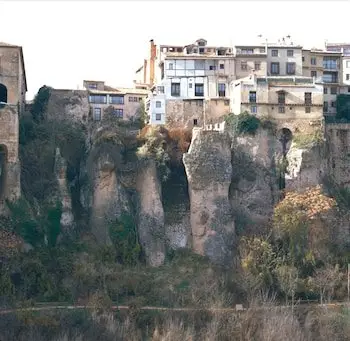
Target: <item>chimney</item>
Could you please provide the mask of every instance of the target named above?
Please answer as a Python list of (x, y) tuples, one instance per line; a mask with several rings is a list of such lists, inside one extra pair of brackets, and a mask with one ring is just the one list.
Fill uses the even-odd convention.
[(155, 68), (156, 50), (156, 46), (153, 39), (151, 39), (150, 42), (150, 86), (152, 87), (154, 84), (155, 72)]

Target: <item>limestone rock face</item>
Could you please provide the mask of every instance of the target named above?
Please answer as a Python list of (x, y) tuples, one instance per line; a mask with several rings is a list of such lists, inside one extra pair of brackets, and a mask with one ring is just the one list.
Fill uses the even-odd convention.
[(230, 190), (230, 200), (237, 218), (244, 218), (249, 226), (265, 224), (267, 223), (272, 214), (274, 205), (278, 199), (278, 190), (277, 186), (278, 182), (277, 178), (275, 162), (275, 152), (278, 147), (276, 139), (272, 136), (268, 130), (259, 129), (254, 136), (247, 136), (237, 137), (233, 142), (232, 148), (233, 158), (232, 163), (233, 167), (232, 182)]
[(92, 173), (90, 178), (92, 183), (92, 187), (90, 224), (92, 233), (94, 234), (98, 242), (109, 245), (112, 243), (109, 235), (109, 223), (118, 218), (125, 212), (130, 212), (130, 207), (129, 198), (117, 175), (115, 161), (111, 155), (107, 153), (101, 153), (98, 157), (95, 166), (91, 169)]
[(231, 208), (228, 197), (232, 174), (230, 139), (228, 135), (217, 132), (204, 131), (195, 127), (193, 134), (191, 145), (187, 154), (184, 154), (183, 159), (188, 180), (189, 187), (190, 207), (190, 221), (192, 233), (192, 247), (195, 252), (207, 256), (214, 262), (222, 264), (226, 264), (230, 262), (235, 239), (235, 226)]
[(64, 228), (68, 228), (73, 226), (74, 222), (74, 218), (72, 210), (72, 205), (71, 196), (68, 187), (66, 175), (67, 168), (67, 164), (61, 155), (59, 148), (57, 148), (55, 158), (55, 170), (56, 176), (58, 183), (60, 200), (62, 205), (61, 226)]
[(137, 176), (136, 185), (138, 196), (138, 229), (140, 242), (145, 252), (148, 263), (152, 266), (159, 266), (163, 264), (165, 259), (165, 242), (164, 219), (164, 213), (161, 198), (161, 188), (157, 173), (155, 162), (149, 159), (140, 170)]
[(302, 190), (308, 187), (315, 186), (322, 183), (322, 179), (325, 174), (326, 166), (325, 152), (323, 146), (315, 146), (305, 149), (297, 148), (293, 143), (287, 154), (288, 165), (286, 177), (286, 190)]

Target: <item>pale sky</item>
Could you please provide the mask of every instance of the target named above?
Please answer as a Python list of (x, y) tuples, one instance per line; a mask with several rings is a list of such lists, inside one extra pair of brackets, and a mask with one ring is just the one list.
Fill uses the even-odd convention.
[(310, 47), (323, 47), (326, 39), (331, 42), (343, 42), (350, 41), (349, 24), (350, 2), (346, 1), (265, 1), (165, 1), (56, 1), (0, 1), (0, 41), (23, 46), (28, 86), (27, 99), (31, 99), (41, 85), (47, 85), (57, 88), (81, 89), (83, 79), (104, 80), (111, 86), (131, 86), (135, 71), (141, 65), (148, 52), (149, 40), (153, 38), (156, 44), (175, 44), (184, 45), (201, 38), (208, 40), (208, 45), (226, 45), (255, 43), (257, 35), (261, 34), (272, 41), (289, 34), (295, 43)]

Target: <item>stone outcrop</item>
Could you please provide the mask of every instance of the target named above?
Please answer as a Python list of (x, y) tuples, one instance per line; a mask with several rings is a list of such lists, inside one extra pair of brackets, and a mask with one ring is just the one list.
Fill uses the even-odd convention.
[(163, 264), (165, 259), (165, 246), (164, 215), (161, 196), (161, 188), (157, 173), (155, 162), (151, 160), (147, 160), (139, 170), (136, 181), (136, 185), (138, 196), (138, 203), (137, 207), (138, 217), (138, 225), (139, 239), (145, 253), (148, 263), (152, 266), (159, 266)]
[(66, 228), (71, 228), (74, 224), (74, 218), (72, 208), (72, 204), (71, 195), (68, 187), (66, 174), (67, 170), (67, 163), (61, 155), (59, 148), (56, 148), (55, 163), (55, 172), (58, 184), (59, 195), (62, 207), (62, 211), (60, 223), (61, 223), (61, 227)]
[(192, 247), (195, 252), (207, 256), (214, 262), (222, 264), (228, 264), (232, 259), (232, 253), (235, 240), (235, 227), (231, 207), (229, 201), (229, 188), (231, 181), (232, 173), (230, 139), (228, 135), (217, 132), (205, 131), (198, 129), (194, 129), (191, 145), (187, 154), (184, 154), (183, 158), (189, 185), (190, 209), (190, 219), (192, 234)]
[(238, 219), (246, 220), (242, 223), (251, 227), (255, 225), (261, 228), (261, 224), (266, 224), (273, 213), (273, 208), (278, 198), (277, 178), (275, 160), (275, 155), (277, 140), (269, 130), (259, 129), (254, 136), (246, 136), (238, 137), (233, 140), (232, 149), (233, 156), (232, 161), (233, 168), (232, 181), (230, 192), (230, 198), (231, 204), (234, 210), (238, 226)]
[(309, 148), (298, 148), (293, 142), (286, 156), (288, 163), (285, 185), (287, 190), (302, 190), (308, 187), (312, 187), (322, 183), (325, 173), (326, 164), (325, 161), (325, 153), (323, 145), (316, 145)]

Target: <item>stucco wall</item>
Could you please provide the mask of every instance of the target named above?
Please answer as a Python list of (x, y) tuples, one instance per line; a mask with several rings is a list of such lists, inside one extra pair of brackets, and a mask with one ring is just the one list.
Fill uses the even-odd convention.
[(203, 101), (199, 100), (167, 100), (166, 105), (166, 124), (173, 127), (183, 127), (190, 128), (194, 126), (194, 119), (198, 120), (197, 121), (197, 126), (202, 126), (203, 122), (203, 115), (204, 105)]

